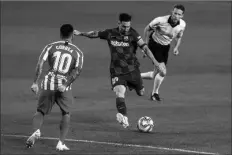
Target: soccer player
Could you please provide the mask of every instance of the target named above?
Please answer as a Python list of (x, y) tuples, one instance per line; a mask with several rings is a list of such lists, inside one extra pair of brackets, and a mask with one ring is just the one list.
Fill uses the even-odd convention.
[(149, 48), (153, 54), (156, 60), (163, 66), (164, 70), (163, 72), (156, 71), (152, 71), (143, 73), (141, 73), (141, 77), (144, 79), (154, 79), (154, 84), (150, 99), (154, 101), (161, 101), (158, 91), (162, 82), (163, 81), (166, 74), (167, 73), (166, 68), (170, 46), (171, 43), (174, 38), (176, 39), (176, 43), (173, 51), (174, 55), (178, 55), (179, 54), (179, 50), (178, 49), (180, 45), (184, 30), (185, 30), (186, 24), (184, 20), (182, 20), (183, 16), (184, 16), (185, 8), (183, 5), (175, 5), (172, 11), (171, 15), (161, 16), (154, 19), (146, 26), (144, 31), (145, 41), (148, 45)]
[(147, 54), (154, 64), (158, 69), (158, 70), (162, 70), (162, 68), (159, 68), (159, 63), (156, 61), (148, 47), (143, 40), (136, 30), (131, 27), (131, 15), (122, 12), (119, 16), (118, 27), (104, 30), (100, 31), (80, 32), (75, 29), (74, 34), (84, 36), (90, 38), (99, 38), (107, 41), (110, 49), (111, 55), (111, 60), (110, 69), (112, 89), (116, 94), (116, 105), (118, 112), (116, 115), (116, 120), (126, 128), (129, 126), (127, 114), (127, 110), (125, 102), (125, 98), (126, 88), (128, 87), (130, 90), (135, 89), (136, 93), (141, 97), (144, 93), (144, 88), (140, 70), (139, 68), (140, 64), (136, 56), (137, 47), (140, 47)]
[(46, 46), (43, 50), (39, 58), (38, 63), (36, 69), (36, 74), (33, 83), (31, 87), (32, 91), (36, 94), (38, 93), (39, 89), (38, 83), (40, 75), (41, 75), (44, 62), (48, 60), (49, 68), (41, 84), (41, 90), (39, 94), (37, 110), (33, 118), (33, 133), (26, 142), (26, 146), (29, 148), (33, 146), (35, 142), (41, 135), (40, 130), (44, 120), (44, 116), (50, 113), (55, 102), (59, 107), (62, 114), (62, 118), (60, 124), (60, 135), (58, 143), (56, 147), (57, 150), (61, 151), (70, 150), (64, 143), (67, 134), (69, 129), (70, 119), (70, 109), (73, 103), (73, 98), (71, 90), (72, 88), (72, 84), (75, 80), (80, 74), (82, 69), (83, 63), (83, 54), (79, 48), (72, 43), (74, 35), (74, 29), (72, 25), (68, 24), (63, 24), (60, 29), (60, 33), (61, 41), (54, 42)]

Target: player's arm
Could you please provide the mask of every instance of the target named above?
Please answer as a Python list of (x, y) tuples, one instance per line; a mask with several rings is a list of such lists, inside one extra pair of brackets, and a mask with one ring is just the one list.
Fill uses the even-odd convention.
[(84, 36), (90, 38), (94, 38), (107, 39), (108, 37), (108, 30), (100, 31), (96, 31), (82, 32), (75, 30), (74, 31), (74, 35), (80, 36)]
[(174, 47), (175, 48), (177, 48), (178, 49), (181, 43), (182, 38), (184, 30), (182, 30), (182, 31), (178, 33), (178, 36), (177, 34), (175, 41), (176, 39), (176, 43)]
[(80, 32), (80, 36), (84, 36), (90, 38), (99, 38), (98, 31), (90, 31), (88, 32)]
[(173, 50), (174, 55), (178, 55), (179, 54), (179, 50), (178, 50), (182, 40), (183, 35), (185, 28), (182, 28), (184, 29), (180, 31), (177, 35), (175, 39), (175, 44)]
[(42, 73), (42, 71), (44, 63), (47, 59), (49, 50), (50, 50), (52, 46), (51, 45), (47, 45), (43, 50), (39, 57), (38, 64), (37, 62), (36, 68), (35, 75), (33, 83), (36, 84), (38, 84), (38, 81)]
[(152, 53), (145, 42), (144, 42), (142, 38), (140, 39), (139, 39), (137, 43), (138, 45), (142, 50), (141, 52), (144, 52), (152, 61), (155, 66), (159, 66), (159, 63), (158, 62), (154, 57)]
[(81, 51), (76, 54), (78, 54), (76, 62), (75, 67), (71, 72), (69, 76), (67, 78), (67, 82), (63, 85), (66, 87), (70, 86), (70, 84), (74, 82), (79, 76), (82, 70), (84, 57), (83, 53)]
[(158, 25), (160, 23), (159, 18), (156, 18), (150, 22), (145, 28), (144, 31), (144, 35), (145, 43), (148, 43), (149, 37), (150, 35)]

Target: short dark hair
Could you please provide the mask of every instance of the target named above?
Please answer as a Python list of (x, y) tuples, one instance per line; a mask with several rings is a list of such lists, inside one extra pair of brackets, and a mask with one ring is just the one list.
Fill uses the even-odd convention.
[(74, 30), (73, 26), (70, 24), (63, 24), (60, 29), (60, 34), (62, 38), (69, 38), (72, 34)]
[(131, 15), (130, 15), (126, 13), (120, 13), (119, 16), (119, 21), (122, 22), (122, 21), (126, 22), (131, 21), (132, 18)]
[(179, 9), (183, 11), (184, 14), (185, 10), (185, 7), (181, 4), (177, 4), (173, 6), (175, 7), (173, 8)]

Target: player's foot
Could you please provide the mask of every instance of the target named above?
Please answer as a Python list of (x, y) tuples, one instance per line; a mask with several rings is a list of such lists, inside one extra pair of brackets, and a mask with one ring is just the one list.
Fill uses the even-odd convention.
[(58, 143), (56, 147), (56, 150), (61, 151), (65, 151), (70, 150), (67, 146), (60, 141), (58, 141)]
[(39, 139), (41, 135), (41, 133), (39, 129), (37, 130), (27, 139), (26, 143), (26, 147), (29, 148), (33, 147), (33, 146), (35, 143), (36, 139)]
[(117, 121), (125, 128), (127, 128), (129, 125), (128, 121), (128, 117), (121, 114), (122, 113), (117, 113), (116, 116)]
[(161, 99), (159, 95), (160, 94), (154, 93), (152, 96), (152, 93), (150, 99), (153, 101), (161, 101)]

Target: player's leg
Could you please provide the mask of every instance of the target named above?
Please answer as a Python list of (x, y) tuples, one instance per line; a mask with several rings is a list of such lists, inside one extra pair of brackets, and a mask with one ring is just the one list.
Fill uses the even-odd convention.
[(160, 63), (160, 65), (163, 65), (164, 71), (165, 72), (160, 72), (157, 74), (156, 75), (154, 79), (154, 83), (151, 97), (151, 100), (154, 100), (161, 101), (159, 94), (159, 90), (160, 86), (163, 81), (166, 74), (166, 68), (164, 63)]
[(127, 114), (127, 109), (125, 101), (125, 97), (126, 87), (123, 85), (118, 85), (113, 88), (115, 89), (113, 89), (116, 94), (116, 105), (118, 112), (116, 116), (118, 122), (123, 125), (124, 128), (127, 128), (129, 126)]
[(63, 93), (59, 92), (56, 93), (56, 102), (60, 108), (62, 114), (62, 118), (60, 124), (60, 137), (58, 143), (56, 147), (56, 149), (60, 151), (69, 150), (69, 149), (64, 143), (65, 140), (69, 130), (70, 122), (71, 113), (70, 110), (73, 104), (73, 98), (71, 90), (70, 90)]
[(157, 45), (157, 49), (158, 49), (156, 53), (156, 57), (159, 59), (160, 65), (164, 66), (161, 68), (164, 68), (163, 72), (161, 72), (157, 73), (154, 79), (153, 91), (152, 92), (151, 96), (151, 100), (160, 101), (161, 101), (161, 99), (159, 95), (159, 89), (167, 73), (166, 66), (168, 58), (169, 51), (170, 45), (165, 46), (161, 45)]
[(117, 77), (113, 76), (111, 80), (112, 87), (114, 92), (115, 92), (116, 96), (116, 105), (118, 113), (117, 112), (116, 118), (119, 123), (123, 125), (124, 129), (125, 128), (129, 126), (127, 114), (127, 109), (125, 101), (126, 85), (127, 85), (126, 80), (127, 76), (125, 75), (126, 76), (121, 76)]
[(40, 92), (38, 100), (37, 110), (33, 117), (33, 134), (28, 138), (26, 142), (26, 146), (29, 148), (33, 146), (35, 142), (35, 140), (39, 138), (41, 135), (40, 129), (41, 129), (43, 123), (44, 117), (44, 115), (49, 114), (51, 111), (52, 107), (54, 103), (54, 92), (47, 90), (41, 90), (41, 94)]
[(141, 73), (138, 67), (137, 69), (133, 71), (127, 81), (128, 87), (132, 88), (130, 89), (135, 89), (136, 92), (138, 96), (143, 96), (145, 92), (145, 87), (144, 89), (143, 81), (141, 75)]
[[(158, 58), (156, 53), (158, 49), (157, 50), (157, 46), (156, 44), (151, 37), (152, 33), (150, 36), (150, 38), (148, 43), (148, 47), (151, 51), (156, 60), (159, 62), (159, 56)], [(141, 77), (144, 79), (152, 80), (156, 77), (155, 76), (157, 73), (158, 72), (156, 68), (154, 68), (154, 70), (142, 73), (141, 72)]]

